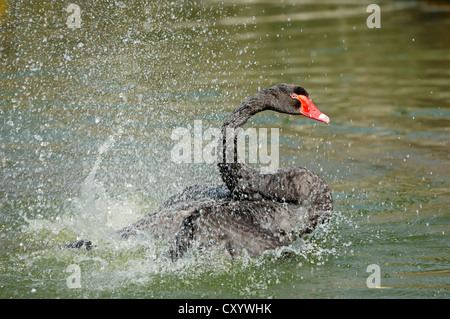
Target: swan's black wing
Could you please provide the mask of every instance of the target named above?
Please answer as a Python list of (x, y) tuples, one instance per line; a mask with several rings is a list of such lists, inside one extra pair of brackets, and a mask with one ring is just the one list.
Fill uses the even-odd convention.
[(272, 250), (288, 244), (283, 238), (278, 236), (271, 231), (254, 224), (252, 221), (251, 215), (243, 211), (233, 211), (228, 202), (224, 202), (204, 207), (196, 211), (185, 219), (179, 232), (176, 234), (171, 251), (172, 258), (178, 258), (189, 248), (196, 244), (201, 248), (206, 249), (213, 247), (223, 249), (225, 253), (234, 258), (240, 254), (243, 249), (246, 249), (250, 256), (257, 256), (268, 250)]
[(164, 202), (160, 208), (160, 209), (165, 208), (179, 204), (188, 203), (196, 201), (205, 199), (224, 200), (231, 200), (230, 192), (226, 186), (222, 185), (193, 185), (187, 187), (180, 193), (174, 195)]
[(232, 177), (226, 177), (224, 181), (229, 183), (234, 195), (239, 199), (250, 200), (258, 200), (265, 199), (271, 201), (290, 203), (305, 206), (310, 206), (317, 210), (324, 211), (333, 211), (333, 201), (331, 191), (325, 182), (320, 176), (305, 168), (295, 167), (281, 168), (272, 174), (262, 174), (258, 171), (250, 167), (247, 167), (241, 164), (226, 164), (231, 167), (227, 169), (233, 172)]
[(213, 247), (224, 249), (233, 258), (244, 249), (252, 256), (259, 256), (265, 251), (288, 245), (293, 239), (311, 231), (318, 222), (323, 222), (326, 218), (327, 214), (296, 205), (283, 204), (269, 201), (218, 201), (210, 199), (204, 199), (196, 201), (169, 206), (158, 211), (147, 215), (138, 222), (119, 231), (120, 237), (127, 238), (132, 235), (146, 234), (164, 241), (171, 245), (171, 255), (175, 258), (180, 257), (184, 252), (195, 244), (202, 248), (207, 249)]

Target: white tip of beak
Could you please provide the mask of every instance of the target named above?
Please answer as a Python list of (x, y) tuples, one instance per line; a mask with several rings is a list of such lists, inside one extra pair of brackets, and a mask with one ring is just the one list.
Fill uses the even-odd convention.
[(322, 113), (318, 118), (319, 120), (328, 124), (329, 124), (330, 120), (328, 116)]

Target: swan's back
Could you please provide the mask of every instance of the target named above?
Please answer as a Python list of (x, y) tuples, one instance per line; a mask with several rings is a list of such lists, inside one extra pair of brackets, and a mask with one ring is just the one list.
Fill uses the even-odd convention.
[(168, 243), (171, 248), (171, 254), (173, 258), (178, 258), (195, 243), (202, 249), (208, 249), (212, 247), (221, 248), (231, 257), (235, 257), (245, 248), (251, 256), (259, 256), (265, 251), (288, 245), (293, 239), (311, 231), (316, 227), (317, 223), (324, 223), (330, 216), (316, 211), (311, 207), (307, 207), (291, 204), (285, 204), (269, 201), (240, 201), (218, 200), (208, 198), (195, 201), (176, 204), (162, 209), (155, 213), (149, 214), (138, 222), (119, 231), (119, 233), (124, 239), (132, 235), (149, 234)]

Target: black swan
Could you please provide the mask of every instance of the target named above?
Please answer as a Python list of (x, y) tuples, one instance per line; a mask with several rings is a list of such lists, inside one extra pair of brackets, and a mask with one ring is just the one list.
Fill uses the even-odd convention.
[[(333, 209), (333, 203), (331, 191), (321, 177), (307, 169), (291, 167), (278, 169), (274, 174), (264, 174), (239, 162), (237, 156), (237, 133), (251, 116), (265, 110), (271, 110), (286, 114), (303, 115), (329, 124), (329, 118), (318, 110), (309, 98), (306, 90), (300, 86), (288, 84), (279, 84), (253, 95), (236, 108), (222, 126), (222, 135), (218, 147), (218, 166), (225, 186), (204, 186), (196, 185), (188, 187), (180, 194), (171, 197), (155, 212), (148, 214), (139, 221), (118, 231), (119, 235), (125, 239), (133, 235), (148, 234), (170, 243), (170, 254), (173, 259), (180, 257), (187, 249), (195, 245), (199, 248), (218, 247), (223, 248), (226, 254), (234, 258), (245, 248), (251, 257), (260, 255), (265, 251), (288, 245), (295, 238), (313, 230), (317, 224), (327, 222)], [(84, 245), (90, 250), (91, 242), (81, 240), (68, 245), (79, 248)], [(234, 132), (233, 136), (226, 132)]]

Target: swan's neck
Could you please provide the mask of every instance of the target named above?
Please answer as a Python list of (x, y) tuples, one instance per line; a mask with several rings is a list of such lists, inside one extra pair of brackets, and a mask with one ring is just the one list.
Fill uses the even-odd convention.
[(239, 180), (246, 179), (256, 178), (259, 172), (249, 167), (246, 167), (242, 162), (238, 160), (238, 146), (237, 148), (238, 133), (249, 119), (255, 114), (264, 110), (266, 108), (258, 102), (258, 98), (252, 97), (244, 102), (231, 113), (229, 117), (224, 123), (221, 130), (221, 137), (219, 141), (218, 152), (218, 165), (223, 181), (232, 193), (236, 192)]
[(234, 164), (238, 164), (237, 153), (237, 140), (238, 134), (250, 117), (263, 110), (259, 109), (250, 107), (243, 103), (242, 105), (234, 110), (229, 117), (224, 123), (221, 130), (221, 137), (219, 145), (218, 161), (219, 163)]
[(253, 199), (257, 200), (263, 198), (277, 201), (295, 203), (303, 205), (310, 205), (316, 210), (323, 211), (332, 210), (332, 198), (330, 190), (324, 181), (317, 175), (311, 171), (303, 168), (289, 168), (278, 171), (273, 174), (262, 174), (258, 171), (248, 166), (244, 165), (244, 161), (239, 161), (238, 156), (238, 133), (251, 116), (257, 113), (271, 108), (260, 102), (257, 96), (253, 96), (235, 109), (224, 123), (221, 132), (222, 136), (219, 140), (218, 153), (218, 167), (224, 182), (227, 187), (233, 195), (240, 199)]

